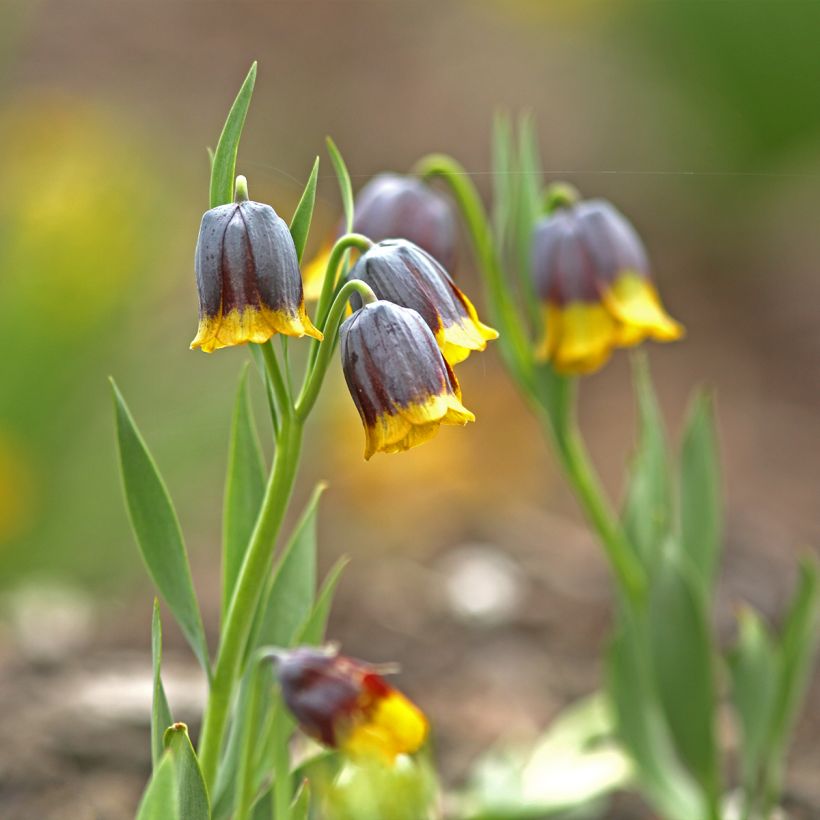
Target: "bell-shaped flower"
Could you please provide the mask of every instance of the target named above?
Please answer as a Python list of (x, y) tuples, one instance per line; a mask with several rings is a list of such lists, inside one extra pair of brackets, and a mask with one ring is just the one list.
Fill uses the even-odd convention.
[[(365, 235), (375, 242), (393, 238), (407, 239), (428, 252), (448, 271), (454, 271), (457, 258), (458, 230), (455, 210), (449, 198), (417, 177), (392, 173), (382, 173), (372, 178), (358, 193), (354, 202), (353, 232)], [(305, 292), (308, 299), (317, 298), (323, 281), (332, 243), (328, 243), (305, 268)], [(341, 236), (341, 230), (337, 230), (336, 237)]]
[(454, 365), (466, 359), (471, 352), (485, 350), (488, 341), (498, 337), (497, 331), (481, 322), (473, 305), (463, 292), (457, 287), (445, 269), (427, 252), (407, 240), (388, 239), (380, 242), (362, 255), (349, 274), (349, 279), (360, 279), (368, 284), (379, 298), (417, 311), (428, 325), (449, 364)]
[(428, 326), (416, 311), (379, 299), (355, 311), (340, 327), (341, 355), (346, 381), (365, 428), (366, 438), (365, 458), (369, 459), (375, 452), (399, 452), (421, 444), (435, 436), (442, 424), (463, 425), (474, 420), (474, 415), (462, 405), (460, 388), (452, 370), (442, 355)]
[(392, 670), (340, 655), (333, 647), (320, 648), (301, 647), (276, 654), (279, 679), (284, 702), (305, 733), (326, 746), (339, 749), (353, 757), (385, 760), (391, 763), (400, 755), (414, 753), (423, 745), (428, 733), (428, 722), (422, 711), (405, 696), (387, 683), (381, 673)]
[(276, 333), (299, 337), (306, 334), (321, 340), (322, 335), (313, 325), (306, 313), (301, 279), (295, 247), (287, 224), (266, 204), (245, 200), (209, 209), (202, 218), (195, 256), (196, 278), (200, 303), (198, 332), (190, 347), (210, 352), (217, 349), (249, 342), (264, 343)]
[(634, 345), (648, 338), (660, 341), (673, 341), (683, 336), (683, 327), (666, 313), (652, 279), (645, 249), (635, 230), (622, 214), (605, 200), (591, 200), (560, 207), (551, 215), (539, 220), (534, 231), (532, 262), (535, 285), (544, 309), (545, 332), (537, 357), (551, 362), (557, 373), (580, 374), (594, 372), (607, 361), (613, 348)]

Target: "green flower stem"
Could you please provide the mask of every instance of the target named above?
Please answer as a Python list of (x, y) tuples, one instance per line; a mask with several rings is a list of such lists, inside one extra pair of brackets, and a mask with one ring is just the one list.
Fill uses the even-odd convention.
[(366, 305), (377, 300), (376, 295), (366, 283), (360, 280), (354, 279), (345, 283), (339, 291), (329, 311), (327, 319), (322, 328), (324, 339), (320, 346), (319, 352), (309, 371), (300, 395), (296, 403), (295, 414), (298, 421), (303, 422), (313, 407), (317, 398), (335, 347), (336, 336), (343, 317), (348, 299), (356, 292)]
[(253, 666), (247, 707), (248, 711), (239, 762), (237, 780), (237, 807), (234, 816), (234, 820), (247, 820), (250, 816), (254, 795), (254, 753), (258, 744), (258, 726), (261, 720), (261, 699), (264, 669), (262, 664), (270, 662), (254, 658), (251, 662)]
[(489, 294), (490, 320), (499, 331), (499, 342), (506, 362), (517, 378), (528, 384), (532, 383), (532, 370), (528, 339), (518, 319), (516, 308), (504, 278), (501, 262), (493, 246), (491, 225), (479, 195), (470, 177), (463, 167), (453, 159), (445, 155), (431, 154), (419, 161), (413, 172), (424, 178), (440, 177), (448, 184), (463, 214)]
[(200, 763), (206, 784), (212, 792), (215, 783), (225, 730), (236, 683), (241, 673), (241, 662), (259, 601), (270, 567), (278, 534), (287, 509), (297, 472), (303, 435), (303, 422), (296, 417), (272, 347), (269, 343), (262, 346), (264, 358), (277, 400), (280, 404), (280, 427), (272, 468), (261, 507), (228, 609), (223, 628), (207, 705), (205, 710), (199, 751)]
[(373, 245), (372, 241), (363, 235), (354, 233), (347, 233), (336, 241), (329, 256), (328, 263), (321, 291), (316, 310), (316, 326), (320, 328), (325, 324), (331, 305), (336, 287), (339, 266), (345, 253), (351, 248), (356, 248), (364, 252), (370, 249)]

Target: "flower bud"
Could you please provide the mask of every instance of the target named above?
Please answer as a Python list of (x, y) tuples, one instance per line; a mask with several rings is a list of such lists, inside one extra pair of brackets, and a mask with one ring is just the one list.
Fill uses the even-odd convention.
[(269, 205), (245, 200), (209, 209), (202, 218), (195, 256), (196, 277), (200, 303), (198, 332), (190, 347), (208, 351), (249, 342), (264, 343), (276, 333), (299, 337), (307, 334), (321, 340), (321, 333), (314, 327), (306, 313), (296, 250), (287, 225)]
[[(453, 271), (456, 265), (458, 232), (456, 216), (450, 199), (417, 177), (388, 173), (383, 173), (373, 177), (359, 192), (354, 201), (353, 232), (363, 234), (375, 242), (393, 238), (407, 239), (425, 250), (448, 271)], [(305, 269), (306, 292), (309, 299), (318, 297), (328, 260), (331, 245), (327, 245)], [(340, 229), (335, 236), (342, 235)]]
[(474, 415), (461, 405), (461, 392), (454, 373), (442, 355), (428, 326), (416, 311), (380, 299), (361, 308), (345, 321), (340, 330), (341, 352), (344, 373), (351, 394), (364, 424), (366, 436), (365, 458), (369, 459), (375, 452), (399, 452), (421, 444), (435, 436), (441, 424), (463, 425), (474, 420)]
[(667, 314), (652, 281), (645, 248), (632, 225), (608, 201), (591, 200), (561, 207), (537, 223), (534, 232), (532, 263), (535, 285), (543, 304), (546, 331), (538, 352), (541, 359), (550, 361), (558, 373), (581, 374), (595, 371), (607, 361), (613, 348), (635, 345), (647, 338), (670, 342), (683, 336), (683, 328)]
[(338, 654), (333, 647), (321, 649), (301, 647), (277, 655), (279, 678), (284, 702), (305, 733), (326, 746), (340, 749), (353, 757), (375, 757), (393, 762), (398, 755), (415, 753), (422, 745), (428, 734), (428, 723), (422, 711), (401, 693), (385, 682), (378, 667)]
[(349, 279), (360, 279), (369, 285), (378, 297), (418, 312), (431, 330), (448, 363), (454, 365), (466, 359), (472, 351), (484, 351), (488, 340), (497, 338), (498, 332), (481, 322), (472, 303), (454, 283), (444, 268), (428, 253), (410, 241), (390, 239), (378, 243), (360, 258), (349, 274)]

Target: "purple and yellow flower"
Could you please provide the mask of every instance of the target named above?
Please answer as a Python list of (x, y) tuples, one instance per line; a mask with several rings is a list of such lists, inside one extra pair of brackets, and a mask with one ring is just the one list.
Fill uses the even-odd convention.
[(430, 728), (423, 712), (404, 695), (386, 682), (380, 673), (386, 669), (338, 654), (334, 647), (318, 648), (301, 647), (277, 654), (278, 675), (284, 702), (306, 734), (328, 747), (339, 749), (352, 757), (381, 759), (392, 763), (398, 755), (415, 753), (426, 740)]
[(534, 233), (532, 261), (535, 284), (544, 309), (545, 334), (538, 350), (538, 358), (551, 362), (557, 372), (565, 374), (584, 374), (597, 370), (608, 360), (614, 348), (636, 345), (648, 338), (660, 341), (673, 341), (683, 336), (684, 328), (667, 314), (652, 280), (646, 251), (636, 231), (621, 213), (605, 200), (592, 200), (562, 206), (536, 224)]
[[(363, 234), (375, 242), (395, 238), (404, 238), (424, 249), (448, 271), (454, 271), (457, 258), (458, 232), (456, 214), (449, 198), (416, 177), (383, 172), (374, 177), (363, 187), (355, 198), (353, 232)], [(305, 290), (307, 299), (318, 298), (333, 243), (327, 243), (319, 253), (305, 268)], [(336, 238), (341, 235), (341, 230), (337, 230)]]
[(417, 311), (379, 299), (358, 309), (341, 325), (340, 334), (342, 363), (347, 384), (365, 427), (366, 441), (365, 458), (369, 459), (375, 452), (393, 453), (406, 450), (424, 443), (436, 435), (442, 424), (463, 425), (474, 420), (475, 416), (462, 405), (460, 387), (452, 369), (443, 356), (430, 329)]
[(498, 337), (497, 331), (481, 322), (472, 303), (454, 283), (445, 269), (430, 254), (411, 242), (401, 239), (388, 239), (380, 242), (363, 254), (349, 274), (349, 279), (359, 279), (367, 283), (378, 297), (418, 312), (431, 330), (448, 363), (454, 365), (466, 359), (471, 352), (485, 350), (488, 341)]
[(202, 218), (195, 256), (196, 277), (200, 303), (198, 332), (190, 347), (209, 352), (225, 347), (248, 343), (264, 343), (276, 333), (299, 337), (306, 334), (321, 340), (322, 334), (313, 325), (306, 313), (300, 272), (295, 247), (287, 225), (270, 206), (252, 201), (244, 200), (210, 209)]

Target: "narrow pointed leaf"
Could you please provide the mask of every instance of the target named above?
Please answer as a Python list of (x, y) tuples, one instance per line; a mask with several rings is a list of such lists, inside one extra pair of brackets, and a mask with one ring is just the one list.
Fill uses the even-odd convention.
[(188, 820), (179, 816), (175, 771), (174, 763), (169, 754), (165, 754), (161, 759), (152, 776), (146, 788), (137, 811), (136, 820)]
[(328, 573), (323, 584), (312, 612), (299, 631), (299, 636), (296, 643), (301, 644), (318, 644), (323, 641), (336, 587), (349, 560), (346, 556), (342, 556), (334, 565)]
[(155, 770), (164, 752), (163, 736), (164, 732), (173, 722), (165, 691), (162, 683), (161, 674), (162, 639), (159, 600), (154, 598), (151, 639), (152, 653), (153, 689), (151, 724), (151, 740), (152, 766)]
[(203, 668), (210, 675), (207, 646), (198, 604), (194, 590), (187, 556), (178, 520), (169, 495), (155, 463), (118, 389), (112, 380), (117, 435), (121, 472), (127, 508), (139, 548), (150, 575), (172, 612)]
[(210, 184), (210, 208), (230, 203), (233, 199), (237, 155), (239, 143), (254, 87), (258, 64), (254, 61), (229, 112), (213, 156)]
[(739, 614), (737, 643), (730, 653), (728, 658), (731, 678), (731, 698), (740, 723), (742, 741), (739, 746), (744, 786), (748, 792), (755, 787), (766, 752), (766, 744), (773, 710), (778, 658), (773, 640), (766, 626), (757, 613), (745, 607)]
[(699, 393), (693, 402), (684, 436), (681, 454), (680, 505), (681, 545), (701, 581), (706, 595), (711, 593), (719, 560), (722, 532), (720, 485), (720, 477), (712, 400), (704, 393)]
[(664, 549), (654, 576), (650, 593), (649, 614), (649, 634), (653, 667), (659, 698), (679, 756), (714, 802), (718, 800), (720, 792), (720, 777), (715, 728), (716, 698), (714, 660), (715, 650), (712, 643), (707, 605), (693, 573), (687, 568), (674, 547), (669, 543)]
[(669, 532), (672, 522), (672, 509), (669, 461), (664, 431), (665, 427), (654, 390), (645, 356), (636, 355), (633, 360), (634, 382), (638, 408), (638, 444), (632, 461), (623, 515), (623, 524), (628, 539), (645, 565), (650, 571)]
[(299, 203), (294, 214), (290, 224), (290, 230), (296, 249), (299, 262), (301, 262), (308, 236), (314, 210), (318, 175), (320, 161), (317, 157)]
[(197, 758), (189, 737), (187, 727), (184, 723), (176, 723), (165, 732), (164, 743), (173, 761), (176, 775), (179, 816), (182, 820), (210, 820), (210, 809), (207, 791)]
[(354, 216), (354, 202), (352, 188), (349, 173), (339, 150), (331, 138), (329, 136), (326, 140), (326, 145), (338, 182), (340, 190), (345, 218), (346, 230), (348, 232), (352, 231)]
[(243, 559), (261, 506), (265, 488), (265, 467), (248, 395), (247, 382), (248, 368), (246, 364), (241, 373), (234, 409), (230, 442), (223, 514), (222, 593), (222, 617), (224, 621)]
[(308, 780), (303, 780), (295, 796), (291, 807), (290, 814), (291, 820), (308, 820), (310, 811), (310, 789)]
[(514, 180), (511, 126), (509, 116), (498, 112), (494, 120), (492, 138), (493, 173), (492, 177), (493, 189), (492, 203), (493, 209), (492, 213), (495, 242), (499, 249), (507, 249), (508, 235), (511, 223), (514, 193), (512, 188)]

